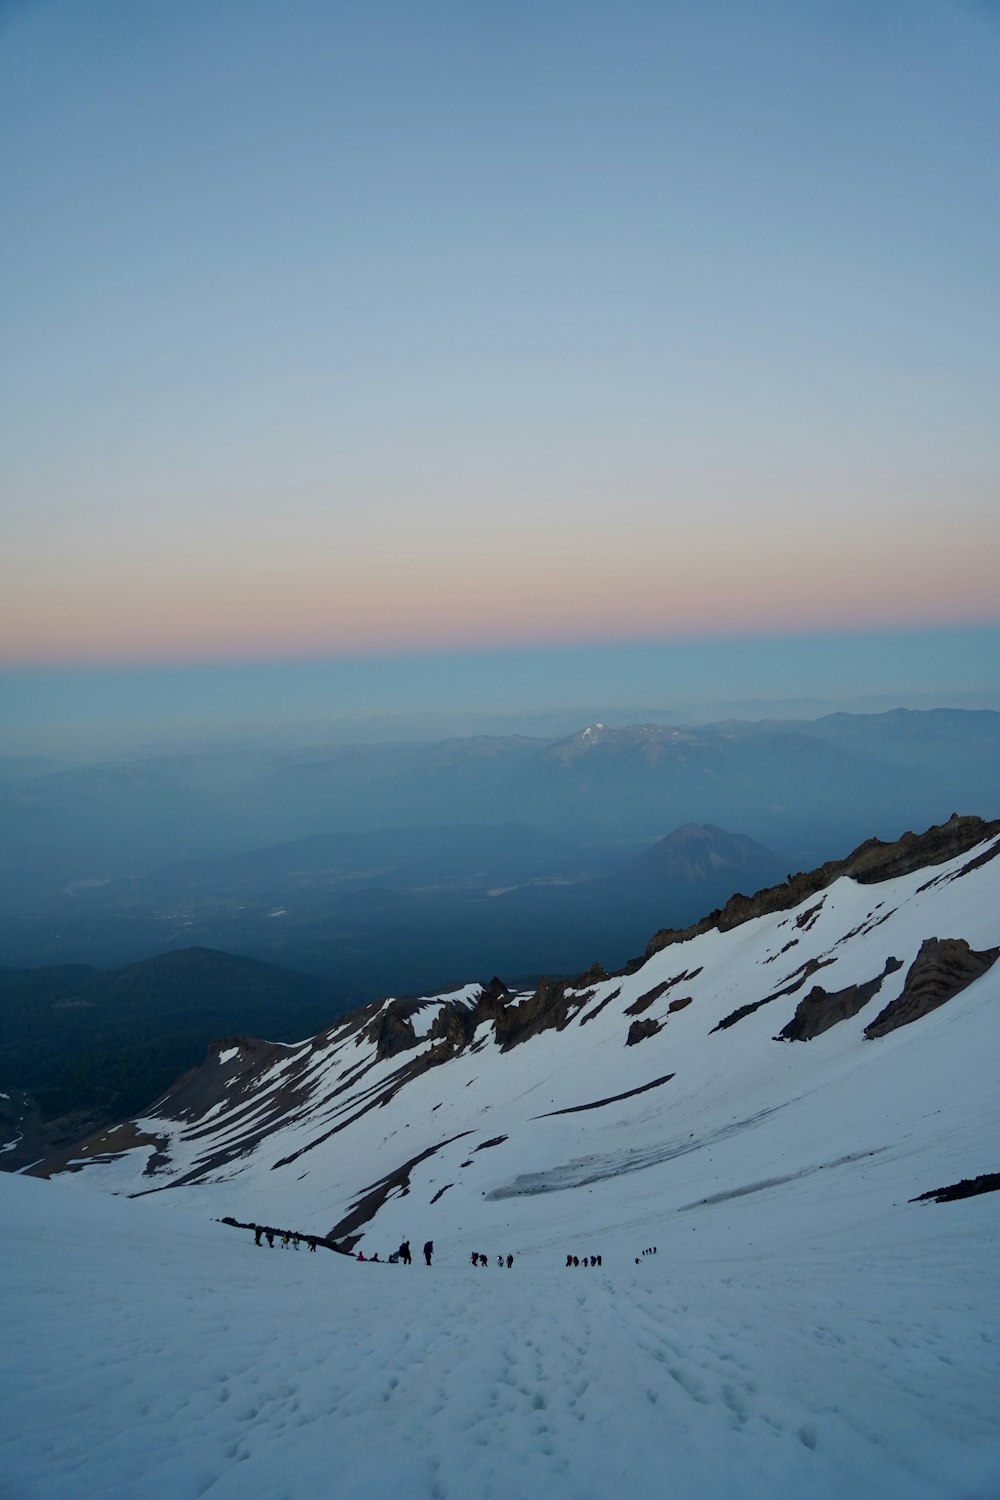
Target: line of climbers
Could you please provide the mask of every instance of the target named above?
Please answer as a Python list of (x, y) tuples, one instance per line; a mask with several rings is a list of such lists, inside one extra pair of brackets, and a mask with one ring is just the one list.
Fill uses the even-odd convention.
[[(320, 1243), (326, 1248), (344, 1251), (324, 1237), (255, 1224), (241, 1224), (230, 1217), (222, 1221), (237, 1227), (254, 1229), (254, 1245), (261, 1246), (265, 1238), (271, 1249), (278, 1237), (282, 1250), (290, 1247), (297, 1251), (304, 1242), (310, 1252), (315, 1252)], [(567, 1253), (565, 1267), (601, 1267), (603, 1263), (602, 1254), (578, 1256)], [(403, 1240), (398, 1249), (387, 1257), (387, 1264), (412, 1264), (412, 1256), (409, 1240)], [(490, 1257), (480, 1252), (471, 1252), (470, 1262), (473, 1266), (488, 1267)], [(496, 1255), (497, 1267), (513, 1268), (514, 1254)], [(358, 1262), (381, 1263), (378, 1251), (368, 1257), (359, 1249), (355, 1258)], [(434, 1249), (433, 1241), (428, 1240), (422, 1248), (426, 1265), (431, 1266)], [(657, 1246), (651, 1246), (641, 1252), (642, 1257), (657, 1255)], [(635, 1264), (639, 1265), (641, 1257), (636, 1255)]]
[(255, 1237), (254, 1241), (257, 1246), (262, 1246), (262, 1236), (266, 1239), (269, 1247), (273, 1249), (276, 1236), (280, 1236), (280, 1244), (282, 1249), (286, 1249), (291, 1245), (297, 1252), (300, 1248), (301, 1243), (305, 1242), (310, 1252), (316, 1252), (318, 1242), (326, 1242), (322, 1238), (311, 1235), (304, 1235), (297, 1231), (279, 1230), (268, 1226), (252, 1225)]

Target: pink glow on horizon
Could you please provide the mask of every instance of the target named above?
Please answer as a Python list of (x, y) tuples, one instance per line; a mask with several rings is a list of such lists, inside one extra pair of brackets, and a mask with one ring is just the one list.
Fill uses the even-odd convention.
[(608, 475), (518, 489), (510, 478), (468, 490), (455, 482), (404, 499), (379, 487), (353, 498), (317, 492), (288, 506), (210, 497), (203, 506), (111, 507), (98, 530), (89, 515), (33, 511), (0, 561), (0, 662), (12, 665), (352, 656), (681, 638), (944, 627), (1000, 621), (1000, 531), (981, 482), (946, 487), (942, 477), (892, 484), (884, 477), (751, 479), (622, 477), (616, 486)]
[(844, 575), (796, 577), (759, 561), (749, 588), (715, 577), (707, 588), (703, 577), (671, 578), (669, 569), (636, 563), (634, 589), (608, 588), (596, 569), (568, 568), (560, 577), (547, 577), (540, 568), (508, 581), (469, 576), (401, 589), (399, 580), (373, 579), (356, 588), (303, 589), (290, 596), (284, 588), (214, 584), (211, 589), (178, 586), (177, 594), (148, 593), (143, 598), (104, 586), (98, 598), (82, 595), (54, 600), (41, 618), (13, 621), (0, 603), (0, 660), (7, 666), (166, 662), (423, 653), (745, 635), (774, 635), (995, 624), (1000, 620), (994, 574), (985, 564), (960, 582), (938, 572), (885, 576), (876, 562), (855, 571), (846, 586)]

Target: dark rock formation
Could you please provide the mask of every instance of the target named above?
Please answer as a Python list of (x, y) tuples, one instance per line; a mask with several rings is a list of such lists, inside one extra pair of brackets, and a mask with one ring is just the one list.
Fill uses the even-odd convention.
[(886, 1007), (865, 1030), (865, 1037), (869, 1039), (881, 1037), (928, 1014), (948, 1001), (988, 970), (1000, 955), (1000, 947), (978, 952), (972, 950), (964, 939), (947, 939), (927, 938), (923, 943), (907, 975), (900, 996)]
[(644, 1020), (634, 1020), (630, 1026), (625, 1046), (631, 1046), (658, 1033), (663, 1025), (651, 1017)]
[(750, 897), (737, 893), (722, 907), (692, 926), (681, 930), (665, 929), (652, 936), (644, 953), (647, 958), (666, 947), (715, 928), (724, 932), (758, 916), (790, 909), (846, 875), (863, 884), (874, 884), (927, 866), (941, 864), (1000, 832), (1000, 819), (989, 823), (978, 817), (953, 814), (946, 824), (935, 825), (919, 836), (909, 832), (891, 844), (872, 838), (858, 847), (844, 860), (828, 862), (811, 872), (790, 875), (782, 885), (767, 888)]
[(580, 990), (597, 984), (608, 976), (600, 962), (595, 962), (584, 972), (570, 982), (572, 988)]
[(812, 975), (835, 961), (833, 958), (820, 959), (812, 958), (804, 964), (789, 977), (791, 982), (759, 1000), (742, 1005), (719, 1021), (710, 1034), (728, 1029), (767, 1004), (781, 997), (797, 992)]
[(563, 1029), (587, 998), (574, 990), (572, 984), (543, 976), (533, 994), (516, 1006), (503, 1009), (496, 1019), (495, 1030), (498, 1043), (504, 1051), (550, 1028)]
[[(459, 1051), (473, 1041), (477, 1026), (484, 1020), (494, 1020), (502, 1016), (510, 992), (499, 978), (495, 977), (483, 987), (473, 1003), (462, 1000), (444, 1000), (430, 1028), (428, 1039), (448, 1044), (445, 1050), (437, 1049), (435, 1056), (439, 1062)], [(375, 1043), (377, 1060), (381, 1061), (417, 1047), (419, 1042), (412, 1025), (412, 1018), (423, 1005), (420, 1001), (412, 999), (394, 999), (381, 1009), (363, 1032), (364, 1038)]]
[(430, 1147), (410, 1159), (363, 1191), (346, 1215), (327, 1232), (326, 1239), (330, 1241), (341, 1241), (344, 1247), (350, 1251), (361, 1236), (356, 1233), (377, 1214), (390, 1195), (403, 1196), (409, 1194), (411, 1173), (415, 1167), (469, 1132), (461, 1133)]
[(665, 993), (669, 990), (672, 981), (664, 981), (643, 994), (631, 1005), (625, 1008), (623, 1014), (633, 1017), (641, 1015)]
[(473, 1006), (460, 1001), (446, 1001), (441, 1007), (428, 1035), (432, 1041), (440, 1040), (449, 1043), (453, 1054), (473, 1042), (477, 1026), (484, 1020), (496, 1020), (503, 1014), (505, 1005), (510, 998), (510, 992), (499, 978), (495, 977), (482, 989)]
[(619, 997), (621, 993), (620, 987), (614, 990), (609, 992), (599, 1004), (580, 1018), (580, 1026), (586, 1025), (600, 1014), (606, 1006)]
[(630, 1090), (598, 1100), (547, 1112), (534, 1118), (543, 1119), (589, 1111), (608, 1106), (649, 1091), (671, 1081), (675, 1075), (672, 1073), (661, 1076)]
[[(698, 976), (701, 972), (701, 968), (690, 971), (684, 971), (659, 984), (643, 994), (630, 1006), (625, 1009), (624, 1014), (628, 1016), (639, 1016), (667, 992), (682, 982), (689, 982)], [(668, 1009), (675, 1010), (682, 1008), (681, 1004), (674, 1001)]]
[(166, 1136), (140, 1131), (135, 1122), (130, 1121), (98, 1133), (81, 1143), (54, 1153), (26, 1169), (25, 1174), (46, 1179), (63, 1171), (79, 1172), (86, 1162), (113, 1162), (135, 1147), (150, 1146), (156, 1148), (150, 1160), (164, 1166), (170, 1160), (165, 1151), (169, 1140)]
[(889, 957), (882, 973), (864, 984), (850, 986), (838, 992), (828, 992), (820, 986), (815, 986), (797, 1007), (794, 1017), (780, 1032), (777, 1039), (807, 1041), (820, 1035), (839, 1022), (857, 1014), (877, 993), (886, 977), (903, 966), (899, 960)]
[(418, 1043), (409, 1015), (412, 1011), (412, 1002), (392, 999), (364, 1032), (365, 1037), (376, 1045), (376, 1060), (381, 1061), (416, 1047)]
[(957, 1183), (939, 1189), (931, 1190), (909, 1200), (911, 1202), (933, 1201), (940, 1202), (956, 1201), (989, 1192), (1000, 1191), (1000, 1173), (979, 1174), (975, 1179), (964, 1179)]

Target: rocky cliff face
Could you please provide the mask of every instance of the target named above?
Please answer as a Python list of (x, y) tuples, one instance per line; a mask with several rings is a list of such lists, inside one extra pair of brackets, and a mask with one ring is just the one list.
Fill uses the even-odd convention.
[(918, 1020), (953, 998), (991, 967), (1000, 955), (1000, 946), (976, 953), (964, 939), (927, 938), (922, 944), (918, 954), (906, 977), (902, 993), (883, 1010), (865, 1030), (865, 1036), (870, 1039), (884, 1036), (898, 1028)]
[(887, 976), (902, 967), (900, 960), (889, 957), (882, 973), (866, 983), (852, 985), (840, 991), (829, 992), (820, 986), (815, 986), (797, 1007), (793, 1019), (778, 1034), (781, 1040), (809, 1041), (822, 1034), (835, 1025), (858, 1014), (878, 992)]

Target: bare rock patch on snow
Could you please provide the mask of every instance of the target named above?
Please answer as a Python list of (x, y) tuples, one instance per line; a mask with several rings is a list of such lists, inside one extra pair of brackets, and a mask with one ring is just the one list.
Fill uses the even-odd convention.
[(958, 994), (989, 969), (1000, 955), (1000, 946), (976, 953), (964, 939), (927, 938), (923, 943), (906, 977), (901, 995), (887, 1006), (865, 1030), (866, 1039), (879, 1038), (930, 1013)]

